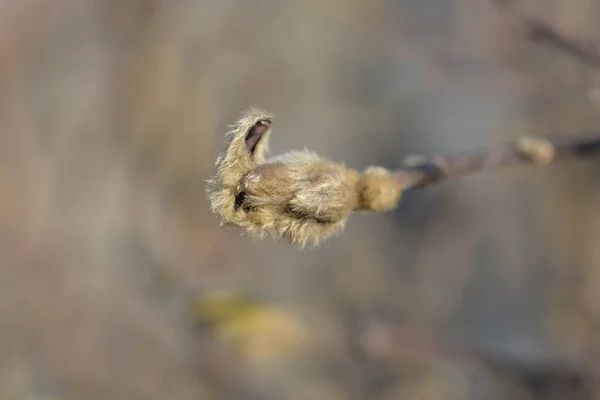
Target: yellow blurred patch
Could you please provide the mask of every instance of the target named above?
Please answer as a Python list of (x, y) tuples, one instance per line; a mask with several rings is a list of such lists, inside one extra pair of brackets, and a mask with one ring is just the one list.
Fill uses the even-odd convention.
[(204, 294), (192, 300), (192, 316), (195, 322), (209, 326), (218, 339), (232, 343), (244, 358), (252, 362), (261, 363), (275, 362), (288, 360), (297, 356), (307, 349), (309, 335), (306, 326), (300, 318), (292, 312), (276, 305), (260, 302), (235, 292), (218, 291)]

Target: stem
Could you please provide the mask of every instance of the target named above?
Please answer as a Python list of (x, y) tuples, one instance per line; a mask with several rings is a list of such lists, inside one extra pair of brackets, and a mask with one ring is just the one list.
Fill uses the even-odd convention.
[(526, 16), (524, 20), (529, 36), (533, 41), (553, 47), (566, 53), (593, 67), (600, 67), (600, 47), (594, 42), (567, 36), (563, 33), (559, 32), (548, 23), (540, 19)]
[(517, 22), (523, 30), (528, 39), (535, 43), (552, 47), (565, 53), (592, 67), (596, 68), (600, 67), (600, 44), (596, 41), (578, 38), (560, 31), (549, 23), (538, 17), (528, 15), (520, 8), (517, 0), (491, 0), (491, 2), (506, 12), (514, 11), (518, 20)]
[[(456, 155), (440, 156), (420, 162), (415, 166), (407, 166), (394, 172), (398, 184), (404, 189), (426, 186), (447, 178), (507, 166), (523, 164), (540, 164), (577, 158), (600, 155), (600, 133), (595, 133), (590, 137), (578, 139), (534, 139), (534, 143), (522, 143), (527, 145), (519, 147), (519, 142), (499, 148), (479, 150)], [(527, 38), (537, 44), (550, 46), (567, 54), (593, 67), (600, 68), (600, 43), (589, 40), (579, 39), (561, 32), (550, 24), (537, 17), (529, 16), (519, 8), (517, 0), (490, 0), (505, 11), (516, 11), (519, 25), (523, 30)]]
[(426, 186), (440, 181), (444, 179), (471, 173), (496, 169), (501, 167), (528, 164), (545, 164), (551, 162), (563, 161), (600, 155), (600, 134), (594, 134), (593, 136), (575, 139), (556, 139), (550, 138), (538, 139), (522, 138), (512, 144), (494, 148), (467, 152), (460, 154), (444, 156), (436, 156), (429, 160), (420, 161), (418, 165), (405, 167), (395, 171), (395, 176), (401, 186), (406, 189)]

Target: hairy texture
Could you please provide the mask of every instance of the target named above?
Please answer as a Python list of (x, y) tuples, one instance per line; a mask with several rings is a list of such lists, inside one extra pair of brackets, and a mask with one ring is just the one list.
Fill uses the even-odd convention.
[[(216, 159), (217, 173), (208, 183), (209, 196), (213, 212), (220, 214), (224, 221), (238, 225), (242, 223), (244, 219), (235, 207), (238, 190), (242, 177), (254, 169), (257, 164), (264, 160), (264, 156), (268, 148), (268, 142), (272, 117), (263, 110), (252, 108), (244, 113), (243, 117), (238, 120), (228, 133), (229, 140), (226, 151)], [(250, 144), (250, 151), (247, 144)]]
[(285, 237), (295, 244), (303, 246), (310, 241), (315, 242), (328, 237), (342, 229), (346, 219), (356, 204), (356, 196), (352, 188), (344, 178), (345, 167), (326, 161), (313, 153), (306, 151), (287, 153), (260, 164), (241, 179), (238, 192), (245, 194), (238, 213), (242, 213), (246, 219), (245, 227), (250, 231), (261, 234), (268, 232)]
[(357, 191), (359, 195), (359, 200), (358, 209), (372, 211), (388, 211), (393, 209), (396, 205), (401, 197), (403, 188), (392, 173), (386, 169), (381, 167), (369, 167), (363, 173), (357, 185)]
[(307, 150), (291, 152), (265, 160), (272, 116), (262, 110), (252, 109), (245, 112), (229, 133), (230, 139), (224, 154), (216, 160), (217, 171), (215, 177), (209, 181), (208, 190), (213, 212), (219, 215), (223, 223), (239, 226), (256, 237), (262, 237), (266, 234), (285, 238), (292, 243), (303, 247), (309, 242), (314, 244), (343, 230), (347, 217), (354, 211), (382, 211), (392, 209), (400, 197), (401, 189), (390, 172), (382, 168), (369, 168), (362, 177), (355, 171), (321, 157)]

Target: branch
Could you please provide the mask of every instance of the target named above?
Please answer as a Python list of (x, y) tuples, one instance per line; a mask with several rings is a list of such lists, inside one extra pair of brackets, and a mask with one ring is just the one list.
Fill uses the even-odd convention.
[(524, 164), (544, 165), (556, 161), (600, 155), (600, 134), (580, 139), (520, 138), (510, 145), (462, 154), (409, 161), (400, 169), (393, 171), (380, 167), (370, 167), (361, 172), (323, 158), (308, 150), (290, 152), (267, 159), (265, 155), (272, 126), (272, 117), (265, 110), (251, 109), (244, 113), (228, 134), (230, 140), (225, 151), (217, 160), (217, 172), (207, 185), (212, 211), (220, 216), (222, 223), (241, 227), (254, 236), (261, 237), (267, 234), (283, 238), (303, 248), (308, 242), (316, 243), (342, 231), (348, 217), (354, 212), (384, 212), (394, 209), (405, 191), (412, 188), (425, 186), (450, 177), (513, 165)]
[[(395, 175), (401, 185), (408, 187), (422, 187), (448, 177), (506, 166), (527, 163), (545, 163), (544, 157), (552, 157), (547, 162), (580, 157), (584, 157), (600, 154), (600, 133), (595, 136), (581, 139), (540, 139), (522, 138), (517, 141), (516, 145), (506, 146), (502, 148), (484, 150), (451, 156), (442, 156), (420, 162), (411, 168), (406, 168), (396, 171)], [(574, 37), (560, 31), (547, 22), (538, 17), (527, 15), (523, 10), (519, 9), (517, 0), (489, 0), (506, 12), (510, 6), (516, 15), (518, 25), (524, 31), (527, 38), (535, 43), (552, 47), (565, 53), (593, 67), (600, 68), (600, 43), (594, 41)]]
[(586, 373), (578, 361), (555, 354), (507, 354), (491, 347), (470, 343), (440, 339), (428, 333), (411, 328), (384, 322), (371, 322), (363, 332), (360, 343), (369, 356), (381, 361), (401, 363), (414, 362), (424, 365), (433, 365), (440, 362), (448, 363), (458, 366), (464, 365), (479, 371), (491, 372), (497, 376), (513, 380), (527, 388), (537, 398), (547, 398), (550, 392), (555, 396), (560, 392), (563, 396), (559, 398), (572, 398), (573, 394), (584, 389)]
[(548, 23), (538, 18), (530, 17), (525, 17), (525, 21), (528, 35), (533, 41), (548, 45), (571, 55), (589, 65), (593, 67), (600, 67), (600, 49), (599, 44), (594, 42), (567, 36), (567, 35), (556, 30)]
[(518, 2), (514, 0), (490, 0), (496, 5), (501, 8), (506, 12), (508, 7), (515, 9), (519, 25), (524, 31), (526, 37), (533, 42), (541, 45), (545, 45), (561, 51), (571, 56), (592, 67), (596, 68), (600, 68), (600, 44), (596, 41), (579, 38), (572, 36), (557, 29), (547, 22), (538, 17), (528, 15), (522, 10), (518, 9)]
[[(273, 118), (265, 110), (251, 109), (243, 114), (228, 134), (230, 140), (226, 150), (217, 160), (217, 172), (207, 185), (212, 211), (220, 216), (222, 223), (241, 227), (254, 236), (261, 237), (267, 234), (283, 238), (301, 247), (310, 242), (315, 244), (341, 231), (349, 215), (355, 212), (385, 212), (394, 208), (406, 190), (429, 185), (451, 177), (513, 165), (526, 164), (544, 165), (556, 161), (600, 155), (600, 133), (581, 139), (540, 139), (524, 137), (509, 145), (460, 154), (406, 162), (403, 168), (393, 171), (378, 167), (370, 167), (361, 173), (325, 159), (308, 150), (291, 152), (269, 159), (265, 158)], [(528, 16), (517, 8), (516, 0), (490, 0), (504, 9), (511, 5), (516, 10), (519, 26), (530, 40), (555, 47), (586, 63), (600, 68), (600, 48), (597, 44), (567, 36), (540, 19)]]
[(579, 158), (585, 158), (600, 155), (600, 133), (581, 138), (573, 139), (534, 138), (522, 137), (511, 144), (500, 147), (468, 152), (461, 154), (435, 157), (430, 160), (420, 160), (415, 163), (410, 163), (404, 168), (395, 171), (394, 175), (399, 183), (405, 190), (410, 188), (426, 186), (451, 177), (509, 166), (524, 164), (533, 164), (542, 165), (554, 162)]

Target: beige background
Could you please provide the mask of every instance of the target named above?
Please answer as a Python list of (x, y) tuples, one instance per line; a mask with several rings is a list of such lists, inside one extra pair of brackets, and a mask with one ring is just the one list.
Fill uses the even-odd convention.
[[(497, 144), (523, 134), (562, 135), (591, 132), (600, 125), (600, 111), (589, 97), (598, 79), (592, 70), (553, 50), (528, 43), (512, 27), (509, 16), (482, 0), (307, 0), (303, 1), (163, 0), (7, 0), (0, 2), (0, 396), (4, 399), (483, 399), (550, 398), (545, 389), (562, 399), (564, 387), (533, 389), (524, 382), (522, 369), (581, 368), (592, 375), (599, 366), (595, 354), (600, 316), (600, 223), (597, 162), (570, 163), (541, 168), (519, 168), (456, 179), (427, 190), (408, 194), (394, 213), (352, 217), (344, 234), (312, 251), (299, 251), (271, 240), (254, 243), (235, 229), (219, 227), (217, 218), (210, 214), (203, 190), (229, 124), (250, 104), (267, 108), (275, 114), (272, 152), (307, 147), (359, 169), (374, 163), (394, 168), (407, 153), (438, 154)], [(325, 349), (309, 356), (309, 366), (295, 362), (274, 374), (247, 367), (243, 359), (216, 348), (210, 335), (191, 330), (185, 304), (192, 295), (217, 288), (233, 288), (278, 304), (295, 305)], [(529, 0), (522, 6), (574, 35), (600, 39), (600, 3), (590, 0)], [(384, 330), (379, 354), (363, 342), (372, 323)], [(436, 349), (441, 342), (460, 346), (476, 360)], [(504, 358), (504, 371), (475, 365)], [(560, 381), (545, 377), (542, 385)], [(400, 331), (390, 343), (389, 332)]]

